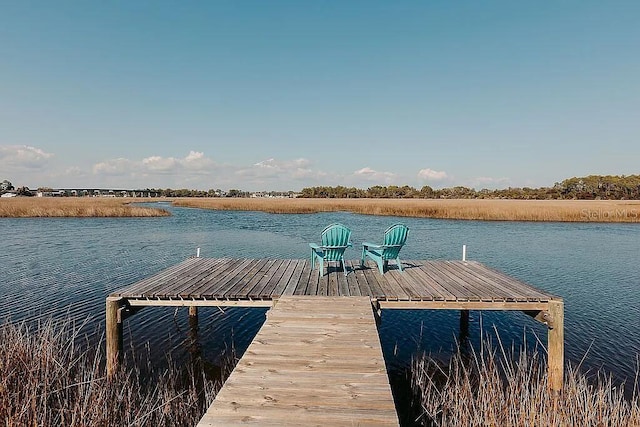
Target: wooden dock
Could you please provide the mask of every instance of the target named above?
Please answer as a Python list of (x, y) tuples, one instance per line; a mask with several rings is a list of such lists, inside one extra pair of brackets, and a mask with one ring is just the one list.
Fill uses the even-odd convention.
[[(564, 311), (562, 299), (533, 287), (505, 274), (474, 261), (437, 261), (415, 260), (403, 262), (403, 273), (393, 266), (382, 276), (373, 262), (361, 267), (358, 261), (347, 261), (347, 277), (338, 266), (332, 265), (322, 278), (308, 260), (204, 258), (191, 258), (112, 294), (106, 300), (107, 372), (114, 375), (122, 353), (122, 321), (144, 306), (186, 306), (195, 315), (198, 306), (228, 306), (273, 307), (268, 313), (268, 319), (256, 338), (203, 420), (204, 425), (229, 425), (232, 419), (265, 425), (284, 425), (278, 421), (271, 423), (260, 417), (287, 412), (315, 420), (316, 413), (338, 401), (354, 404), (338, 411), (347, 426), (355, 418), (348, 418), (349, 410), (358, 420), (363, 415), (360, 410), (373, 402), (381, 408), (388, 406), (389, 398), (384, 404), (378, 394), (371, 396), (360, 389), (354, 392), (355, 399), (337, 399), (330, 392), (317, 397), (307, 391), (307, 403), (296, 401), (306, 392), (296, 389), (300, 383), (315, 387), (313, 370), (305, 370), (304, 359), (313, 367), (319, 353), (333, 359), (342, 354), (354, 355), (357, 350), (347, 350), (347, 346), (373, 342), (369, 327), (364, 328), (360, 341), (355, 338), (354, 332), (345, 330), (345, 342), (324, 339), (321, 333), (338, 329), (338, 313), (349, 312), (342, 307), (353, 305), (353, 315), (361, 316), (363, 300), (369, 304), (368, 323), (372, 312), (382, 309), (442, 309), (461, 310), (461, 320), (468, 318), (468, 310), (520, 310), (548, 326), (548, 369), (550, 390), (557, 391), (562, 387), (564, 360)], [(290, 349), (301, 350), (308, 346), (311, 354), (299, 357), (300, 364), (285, 375), (279, 370), (291, 356)], [(379, 381), (380, 375), (374, 372), (382, 362), (378, 339), (376, 334), (378, 360), (363, 358), (361, 372), (372, 372), (373, 381)], [(334, 389), (342, 384), (361, 384), (348, 374), (351, 370), (340, 370), (329, 373)], [(305, 323), (316, 324), (319, 335), (303, 345), (298, 342)], [(273, 390), (258, 392), (256, 387), (263, 387), (267, 378), (274, 381), (290, 376), (291, 388), (275, 381)], [(229, 422), (215, 424), (213, 413)], [(380, 414), (380, 425), (387, 425), (388, 416)], [(329, 297), (337, 297), (341, 304), (327, 303)], [(334, 324), (320, 324), (335, 315)], [(336, 348), (338, 356), (328, 354), (328, 348)], [(304, 321), (306, 312), (314, 321)], [(388, 383), (383, 387), (376, 384), (373, 389), (388, 388)], [(339, 425), (332, 422), (318, 424)], [(249, 400), (240, 400), (246, 394)], [(301, 313), (294, 308), (299, 304)]]
[(282, 426), (304, 425), (313, 426), (352, 426), (357, 425), (398, 426), (398, 419), (389, 384), (372, 307), (368, 297), (328, 297), (286, 296), (281, 298), (268, 313), (267, 319), (197, 427), (244, 425), (248, 424)]

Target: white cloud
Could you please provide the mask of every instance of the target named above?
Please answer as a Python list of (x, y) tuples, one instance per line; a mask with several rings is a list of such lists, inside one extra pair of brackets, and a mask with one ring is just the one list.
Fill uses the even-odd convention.
[(95, 164), (92, 169), (94, 174), (99, 175), (128, 175), (134, 168), (135, 162), (124, 158), (115, 159), (109, 160)]
[(309, 160), (302, 158), (291, 160), (279, 160), (270, 158), (253, 164), (250, 168), (241, 168), (236, 172), (239, 176), (256, 179), (284, 179), (291, 178), (295, 180), (323, 176), (325, 175), (321, 172), (314, 171), (311, 167), (311, 163)]
[(204, 158), (204, 153), (202, 152), (196, 152), (192, 150), (189, 153), (185, 158), (186, 163), (187, 162), (190, 162), (197, 161)]
[(206, 157), (203, 152), (190, 151), (185, 158), (165, 157), (155, 155), (144, 158), (139, 161), (122, 158), (108, 160), (95, 164), (92, 170), (95, 175), (110, 175), (133, 176), (140, 175), (144, 176), (165, 175), (174, 175), (183, 174), (187, 176), (192, 173), (210, 172), (215, 166), (215, 162), (211, 159)]
[(397, 179), (397, 175), (393, 173), (389, 172), (380, 172), (373, 169), (369, 167), (365, 167), (352, 173), (354, 178), (363, 180), (380, 184), (391, 184)]
[(35, 169), (43, 167), (53, 155), (35, 147), (24, 145), (0, 145), (0, 166), (9, 169)]
[(193, 171), (205, 171), (215, 166), (215, 164), (213, 160), (205, 156), (203, 152), (190, 151), (189, 154), (180, 162), (185, 169)]
[[(52, 160), (53, 155), (35, 147), (21, 146), (0, 146), (0, 170), (8, 171), (7, 177), (15, 183), (38, 186), (69, 187), (81, 185), (120, 188), (189, 188), (199, 189), (218, 188), (238, 188), (249, 191), (270, 190), (298, 190), (305, 187), (342, 185), (366, 188), (375, 185), (412, 185), (407, 176), (389, 171), (380, 171), (368, 166), (349, 172), (332, 169), (320, 170), (315, 163), (305, 158), (281, 159), (272, 157), (256, 162), (232, 165), (217, 163), (203, 152), (193, 150), (185, 152), (183, 157), (154, 154), (137, 158), (118, 158), (106, 159), (84, 166), (80, 162), (76, 165), (61, 162), (78, 159), (56, 157)], [(419, 175), (424, 179), (452, 179), (446, 173), (424, 169)], [(22, 171), (11, 172), (9, 165), (22, 165)]]
[(155, 155), (136, 160), (121, 158), (103, 161), (94, 165), (92, 169), (95, 180), (105, 179), (112, 185), (128, 187), (142, 186), (146, 187), (197, 188), (240, 188), (248, 190), (283, 190), (296, 189), (300, 186), (291, 183), (305, 181), (305, 185), (313, 185), (327, 174), (313, 170), (309, 160), (302, 158), (291, 160), (280, 160), (271, 158), (246, 166), (219, 165), (202, 152), (190, 151), (184, 158), (164, 157)]
[(143, 170), (150, 172), (170, 173), (175, 171), (180, 168), (181, 164), (179, 160), (175, 158), (171, 157), (164, 158), (160, 156), (152, 156), (143, 159), (142, 162)]
[(445, 171), (438, 171), (428, 168), (419, 171), (418, 176), (423, 179), (429, 181), (443, 181), (449, 178), (449, 177)]

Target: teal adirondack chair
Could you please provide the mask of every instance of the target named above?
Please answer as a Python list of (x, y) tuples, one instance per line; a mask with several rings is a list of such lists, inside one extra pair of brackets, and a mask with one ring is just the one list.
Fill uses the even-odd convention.
[(314, 268), (317, 260), (319, 263), (319, 272), (320, 276), (324, 276), (324, 261), (337, 261), (341, 262), (345, 276), (347, 275), (347, 272), (344, 259), (344, 253), (347, 247), (352, 246), (350, 239), (351, 230), (342, 224), (336, 223), (328, 226), (321, 232), (321, 244), (319, 245), (312, 243), (309, 244), (311, 248), (311, 267)]
[(379, 245), (366, 242), (363, 242), (363, 247), (361, 259), (361, 266), (364, 266), (366, 256), (370, 257), (377, 263), (380, 273), (384, 275), (384, 268), (388, 267), (388, 260), (395, 260), (399, 270), (402, 272), (402, 264), (398, 254), (406, 241), (409, 229), (405, 225), (397, 223), (391, 226), (384, 232), (384, 240), (383, 244)]

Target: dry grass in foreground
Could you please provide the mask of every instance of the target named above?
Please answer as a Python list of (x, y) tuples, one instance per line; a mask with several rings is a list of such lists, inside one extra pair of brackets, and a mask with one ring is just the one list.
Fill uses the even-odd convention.
[(626, 400), (622, 388), (614, 386), (610, 377), (599, 373), (596, 381), (592, 381), (575, 369), (569, 369), (562, 392), (555, 398), (548, 390), (546, 366), (537, 354), (521, 353), (519, 357), (507, 356), (500, 346), (500, 356), (496, 355), (496, 349), (489, 344), (485, 349), (462, 356), (460, 352), (452, 358), (447, 368), (425, 355), (414, 359), (412, 365), (412, 386), (423, 411), (416, 424), (426, 426), (500, 426), (509, 427), (532, 426), (586, 426), (601, 427), (640, 426), (640, 398), (637, 393), (638, 389), (637, 378), (632, 399)]
[(75, 346), (80, 328), (73, 326), (70, 321), (55, 322), (48, 320), (32, 330), (25, 324), (0, 324), (0, 424), (8, 426), (193, 426), (201, 419), (220, 386), (220, 382), (206, 379), (203, 374), (188, 370), (186, 374), (175, 366), (161, 372), (143, 375), (137, 366), (124, 366), (121, 372), (110, 380), (106, 378), (103, 357), (101, 353), (83, 351)]
[(453, 200), (445, 199), (280, 199), (211, 198), (201, 199), (182, 198), (173, 202), (177, 206), (192, 207), (219, 210), (240, 210), (261, 211), (273, 213), (310, 213), (340, 211), (347, 211), (360, 214), (447, 219), (515, 221), (607, 222), (640, 222), (640, 201), (535, 200), (460, 199)]
[(136, 201), (148, 201), (147, 199), (143, 199), (86, 197), (79, 198), (73, 197), (14, 197), (12, 198), (0, 198), (0, 217), (22, 218), (31, 217), (154, 217), (170, 215), (168, 210), (128, 205)]

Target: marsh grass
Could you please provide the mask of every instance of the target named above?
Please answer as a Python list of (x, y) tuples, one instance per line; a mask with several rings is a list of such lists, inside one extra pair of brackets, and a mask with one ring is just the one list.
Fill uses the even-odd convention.
[(548, 200), (449, 199), (311, 199), (295, 198), (291, 199), (263, 198), (252, 199), (242, 198), (182, 198), (174, 201), (173, 205), (218, 210), (233, 210), (262, 211), (272, 213), (288, 213), (292, 214), (345, 211), (361, 214), (389, 216), (447, 219), (513, 221), (592, 222), (640, 222), (640, 201), (622, 201)]
[(599, 372), (589, 376), (580, 372), (580, 367), (568, 367), (562, 392), (555, 396), (548, 391), (548, 378), (544, 358), (536, 351), (506, 352), (501, 344), (496, 346), (487, 341), (479, 351), (470, 350), (458, 351), (446, 366), (425, 354), (413, 359), (411, 373), (412, 389), (423, 412), (415, 422), (424, 426), (595, 426), (601, 427), (640, 426), (640, 401), (636, 377), (631, 399), (626, 399), (623, 386), (615, 386), (611, 377)]
[(200, 420), (222, 382), (205, 378), (204, 373), (191, 367), (183, 368), (171, 363), (169, 367), (160, 371), (147, 370), (143, 364), (126, 363), (111, 380), (105, 376), (104, 357), (100, 351), (91, 351), (95, 346), (80, 346), (82, 325), (76, 326), (70, 320), (62, 321), (47, 320), (34, 326), (23, 323), (15, 324), (6, 322), (0, 327), (0, 423), (5, 426), (193, 426)]
[[(220, 210), (260, 211), (281, 214), (306, 214), (341, 211), (372, 215), (425, 218), (475, 220), (502, 221), (596, 222), (640, 222), (640, 201), (541, 200), (454, 199), (317, 199), (289, 198), (285, 199), (271, 198), (180, 198), (172, 201), (175, 206)], [(80, 198), (71, 197), (57, 198), (16, 197), (0, 199), (0, 217), (145, 217), (168, 216), (169, 212), (163, 209), (130, 205), (134, 202), (148, 202), (148, 199), (84, 197)]]
[(0, 217), (118, 217), (148, 217), (169, 216), (169, 212), (163, 209), (135, 206), (129, 204), (133, 202), (149, 201), (146, 199), (114, 198), (88, 197), (14, 197), (12, 198), (0, 198)]

